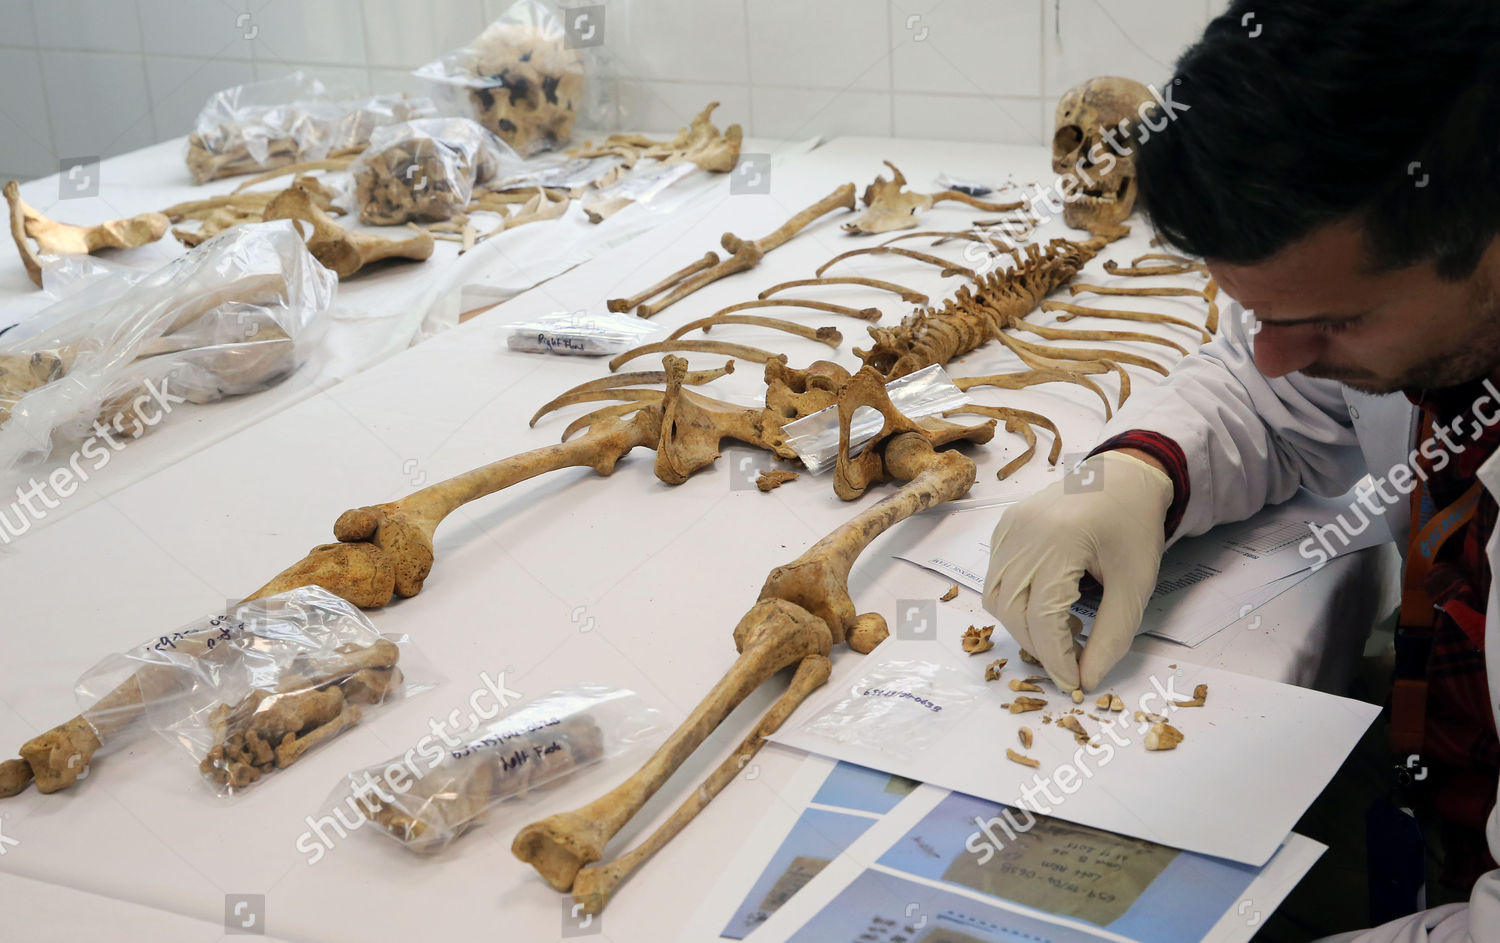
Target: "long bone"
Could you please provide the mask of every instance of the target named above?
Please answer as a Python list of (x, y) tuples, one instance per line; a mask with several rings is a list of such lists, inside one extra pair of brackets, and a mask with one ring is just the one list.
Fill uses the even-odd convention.
[(729, 256), (705, 270), (696, 273), (677, 283), (666, 296), (654, 304), (641, 304), (636, 313), (642, 317), (650, 317), (709, 284), (727, 276), (756, 267), (764, 255), (784, 244), (818, 219), (835, 209), (854, 209), (854, 184), (844, 184), (822, 199), (794, 215), (774, 231), (757, 240), (743, 240), (731, 233), (724, 233), (720, 243)]
[(930, 300), (928, 295), (889, 281), (855, 276), (835, 276), (829, 277), (793, 280), (777, 284), (760, 292), (758, 298), (764, 300), (785, 289), (800, 287), (836, 285), (853, 285), (891, 292), (898, 295), (905, 301), (916, 304), (927, 304)]
[(826, 682), (831, 671), (831, 662), (823, 655), (809, 655), (799, 662), (787, 691), (781, 696), (740, 744), (674, 812), (668, 820), (640, 844), (608, 863), (590, 865), (578, 871), (571, 889), (585, 914), (598, 914), (621, 884), (690, 823), (703, 808), (734, 779), (765, 742), (810, 693)]
[[(661, 403), (644, 403), (631, 420), (602, 416), (583, 437), (512, 456), (424, 488), (395, 502), (345, 511), (333, 525), (337, 543), (321, 545), (248, 597), (246, 602), (313, 583), (364, 609), (385, 606), (394, 594), (407, 597), (418, 594), (434, 562), (432, 538), (438, 525), (457, 508), (521, 481), (564, 467), (589, 466), (601, 475), (610, 475), (619, 459), (639, 445), (656, 448), (656, 474), (665, 482), (676, 484), (717, 458), (720, 439), (732, 437), (768, 450), (783, 459), (796, 458), (781, 433), (782, 419), (770, 410), (730, 406), (683, 388), (690, 376), (683, 359), (670, 356), (663, 361), (668, 385)], [(164, 681), (143, 668), (103, 698), (90, 712), (105, 711), (106, 722), (78, 716), (30, 740), (20, 749), (22, 759), (0, 763), (0, 798), (25, 788), (31, 778), (21, 767), (24, 762), (44, 792), (72, 786), (102, 743), (140, 717), (147, 703), (165, 694)]]
[(992, 386), (999, 389), (1018, 390), (1045, 383), (1056, 382), (1066, 382), (1080, 385), (1099, 396), (1104, 406), (1106, 422), (1112, 417), (1113, 408), (1104, 390), (1087, 377), (1085, 373), (1107, 372), (1109, 368), (1101, 365), (1095, 369), (1086, 371), (1054, 368), (1034, 368), (1014, 373), (952, 378), (955, 385), (963, 391), (983, 386)]
[(607, 300), (607, 309), (612, 312), (623, 313), (629, 311), (653, 297), (671, 288), (687, 278), (712, 267), (719, 262), (719, 256), (714, 251), (709, 251), (700, 259), (669, 275), (664, 279), (635, 295), (625, 298)]
[(763, 299), (741, 302), (721, 308), (716, 314), (724, 314), (737, 311), (762, 308), (783, 307), (805, 308), (871, 321), (878, 321), (883, 316), (879, 308), (871, 307), (858, 309), (833, 303), (813, 300), (784, 298), (780, 299)]
[(1022, 321), (1015, 324), (1015, 329), (1027, 331), (1048, 340), (1102, 341), (1147, 343), (1167, 347), (1186, 357), (1188, 351), (1183, 346), (1169, 339), (1146, 333), (1103, 330), (1080, 330), (1055, 328), (1028, 321)]
[[(846, 583), (854, 561), (875, 537), (913, 513), (967, 493), (977, 474), (973, 462), (958, 452), (935, 452), (927, 436), (891, 406), (879, 376), (865, 369), (840, 389), (841, 465), (847, 465), (848, 419), (859, 406), (875, 407), (887, 418), (884, 428), (860, 456), (867, 472), (870, 455), (884, 467), (870, 478), (891, 477), (908, 483), (828, 535), (790, 564), (774, 569), (755, 603), (733, 633), (740, 656), (687, 719), (637, 772), (607, 794), (579, 809), (554, 815), (520, 829), (511, 848), (557, 890), (575, 889), (575, 900), (591, 913), (601, 909), (619, 882), (679, 831), (727, 781), (722, 764), (700, 790), (704, 796), (688, 801), (657, 834), (616, 864), (596, 869), (586, 878), (579, 872), (602, 858), (605, 846), (743, 699), (784, 667), (827, 655), (832, 645), (847, 641), (856, 651), (871, 651), (887, 634), (885, 620), (877, 613), (856, 614)], [(732, 759), (741, 765), (795, 705), (784, 696)], [(789, 693), (795, 701), (816, 687), (821, 671), (816, 661)]]
[(676, 340), (693, 331), (700, 330), (706, 333), (718, 325), (743, 325), (756, 326), (783, 332), (837, 348), (843, 339), (842, 333), (830, 326), (816, 328), (788, 320), (751, 315), (720, 314), (688, 322), (668, 335), (668, 339)]
[(976, 277), (974, 270), (931, 254), (894, 246), (880, 245), (849, 250), (838, 255), (815, 270), (815, 275), (821, 277), (827, 269), (841, 261), (861, 255), (898, 255), (928, 264), (939, 268), (941, 277), (948, 277), (959, 275), (972, 279)]
[(1213, 337), (1204, 327), (1180, 317), (1155, 313), (1115, 309), (1100, 309), (1057, 301), (1047, 300), (1042, 303), (1041, 310), (1045, 312), (1065, 312), (1056, 319), (1060, 322), (1070, 321), (1077, 317), (1093, 317), (1153, 323), (1163, 323), (1186, 328), (1200, 333), (1202, 342), (1207, 344)]
[(762, 349), (731, 342), (707, 340), (686, 340), (679, 339), (646, 344), (626, 351), (611, 359), (608, 367), (614, 371), (624, 364), (643, 356), (681, 351), (713, 354), (738, 358), (762, 364), (781, 355)]

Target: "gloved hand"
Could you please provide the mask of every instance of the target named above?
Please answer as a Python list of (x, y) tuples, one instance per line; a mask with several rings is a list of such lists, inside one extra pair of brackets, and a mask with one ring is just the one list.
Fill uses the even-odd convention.
[[(1147, 601), (1153, 593), (1164, 546), (1164, 521), (1175, 492), (1168, 474), (1143, 460), (1117, 451), (1106, 451), (1087, 459), (1071, 475), (1006, 509), (991, 541), (992, 552), (983, 599), (984, 608), (997, 617), (1023, 648), (1035, 655), (1061, 690), (1093, 689), (1130, 647)], [(1102, 601), (1086, 646), (1081, 649), (1073, 636), (1081, 624), (1068, 610), (1080, 596), (1078, 582), (1086, 571), (1104, 586)]]

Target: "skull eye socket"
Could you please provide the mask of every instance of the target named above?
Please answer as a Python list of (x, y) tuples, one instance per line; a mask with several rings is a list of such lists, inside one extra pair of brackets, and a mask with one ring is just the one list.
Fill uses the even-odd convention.
[(1076, 125), (1064, 125), (1057, 128), (1054, 137), (1053, 145), (1055, 153), (1062, 154), (1070, 153), (1081, 147), (1084, 139), (1082, 129)]

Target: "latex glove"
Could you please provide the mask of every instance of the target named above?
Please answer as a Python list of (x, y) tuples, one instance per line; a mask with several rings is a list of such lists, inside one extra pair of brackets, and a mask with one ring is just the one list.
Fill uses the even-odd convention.
[[(1164, 546), (1164, 521), (1175, 491), (1167, 473), (1133, 456), (1109, 450), (1088, 459), (1064, 479), (1007, 508), (991, 539), (992, 552), (983, 597), (983, 607), (997, 618), (1023, 648), (1035, 655), (1061, 690), (1093, 689), (1130, 647), (1147, 601), (1153, 593)], [(1074, 635), (1082, 626), (1069, 610), (1080, 596), (1078, 582), (1086, 571), (1104, 586), (1102, 603), (1086, 646), (1080, 649)]]

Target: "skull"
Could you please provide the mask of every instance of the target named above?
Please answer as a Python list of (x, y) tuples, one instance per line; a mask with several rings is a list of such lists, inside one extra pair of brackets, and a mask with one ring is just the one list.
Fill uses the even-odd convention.
[(1134, 129), (1144, 107), (1155, 99), (1147, 87), (1130, 79), (1108, 76), (1095, 78), (1066, 92), (1058, 102), (1053, 143), (1053, 171), (1073, 179), (1064, 185), (1064, 220), (1068, 226), (1096, 234), (1119, 235), (1135, 203)]
[(570, 140), (584, 85), (584, 65), (578, 53), (566, 46), (564, 33), (533, 25), (500, 21), (487, 28), (474, 42), (474, 70), (487, 87), (469, 89), (477, 120), (523, 156), (565, 144)]

